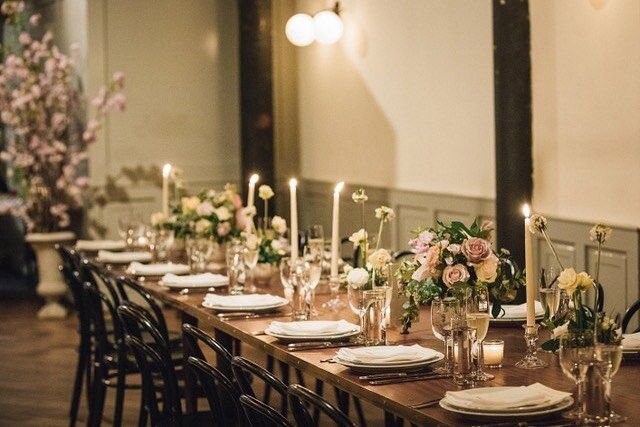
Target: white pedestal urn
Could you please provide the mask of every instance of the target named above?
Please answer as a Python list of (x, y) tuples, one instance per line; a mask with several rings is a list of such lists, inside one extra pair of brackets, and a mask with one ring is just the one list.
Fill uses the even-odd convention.
[(70, 232), (54, 232), (50, 233), (30, 233), (26, 235), (26, 241), (31, 244), (36, 254), (39, 276), (39, 282), (37, 288), (37, 293), (45, 299), (45, 304), (39, 311), (37, 316), (41, 319), (57, 319), (66, 317), (67, 313), (67, 309), (60, 303), (60, 300), (67, 290), (62, 274), (59, 268), (61, 260), (58, 253), (55, 249), (55, 244), (67, 243), (75, 239), (74, 233)]

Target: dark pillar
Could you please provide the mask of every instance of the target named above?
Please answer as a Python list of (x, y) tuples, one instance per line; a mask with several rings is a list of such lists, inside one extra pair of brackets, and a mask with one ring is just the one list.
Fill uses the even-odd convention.
[(529, 8), (527, 0), (493, 0), (494, 77), (495, 95), (496, 173), (496, 215), (499, 247), (509, 248), (519, 266), (524, 268), (524, 248), (522, 204), (531, 202), (532, 189), (531, 73)]
[[(239, 0), (240, 38), (240, 78), (241, 106), (241, 155), (242, 191), (246, 193), (247, 181), (252, 173), (260, 173), (260, 184), (268, 184), (275, 187), (273, 109), (272, 78), (272, 16), (270, 0)], [(270, 200), (270, 211), (275, 212), (274, 200)], [(256, 204), (260, 201), (256, 193)]]

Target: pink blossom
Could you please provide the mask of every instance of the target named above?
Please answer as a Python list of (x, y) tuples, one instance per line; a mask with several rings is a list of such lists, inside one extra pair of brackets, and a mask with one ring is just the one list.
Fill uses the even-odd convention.
[(65, 114), (58, 112), (57, 112), (52, 115), (51, 122), (51, 126), (57, 131), (62, 131), (66, 125), (66, 121), (67, 119)]
[(418, 253), (423, 253), (427, 251), (432, 240), (436, 237), (435, 233), (428, 231), (423, 231), (415, 238), (409, 241), (409, 245)]
[(29, 45), (32, 41), (31, 36), (26, 32), (22, 32), (19, 36), (19, 42), (24, 45)]
[(46, 31), (43, 37), (42, 38), (42, 43), (48, 43), (53, 40), (53, 35), (51, 31)]
[(41, 18), (42, 18), (40, 14), (33, 14), (29, 19), (29, 23), (34, 27), (35, 27), (39, 26), (41, 22)]
[(94, 132), (100, 127), (100, 123), (95, 119), (90, 119), (87, 123), (87, 130), (93, 132)]
[(88, 130), (87, 130), (83, 132), (83, 140), (88, 143), (93, 142), (96, 140), (96, 133)]
[(114, 73), (112, 79), (115, 83), (121, 87), (124, 85), (125, 75), (123, 72), (119, 71), (118, 71)]
[(417, 255), (415, 259), (421, 266), (416, 270), (412, 276), (413, 279), (420, 281), (432, 276), (436, 274), (436, 268), (438, 264), (441, 251), (441, 247), (437, 245), (429, 248), (426, 253), (422, 253)]
[(236, 211), (241, 210), (242, 206), (242, 200), (239, 194), (235, 193), (231, 196), (231, 201)]
[(214, 208), (210, 201), (204, 201), (203, 203), (199, 204), (196, 208), (196, 213), (199, 215), (205, 216), (213, 214)]

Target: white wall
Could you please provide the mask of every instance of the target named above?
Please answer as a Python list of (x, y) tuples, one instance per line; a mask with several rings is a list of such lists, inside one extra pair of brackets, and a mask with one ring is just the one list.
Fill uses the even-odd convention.
[(636, 0), (593, 0), (587, 1), (538, 0), (530, 2), (531, 14), (533, 86), (534, 188), (534, 207), (552, 216), (589, 221), (602, 220), (621, 225), (640, 226), (640, 78), (640, 3)]
[[(348, 182), (413, 190), (491, 198), (495, 196), (494, 173), (494, 132), (491, 1), (446, 0), (398, 0), (341, 1), (345, 23), (345, 36), (333, 46), (314, 45), (298, 49), (299, 112), (302, 178), (332, 181), (342, 179)], [(323, 1), (298, 1), (298, 11), (312, 13), (331, 4)]]

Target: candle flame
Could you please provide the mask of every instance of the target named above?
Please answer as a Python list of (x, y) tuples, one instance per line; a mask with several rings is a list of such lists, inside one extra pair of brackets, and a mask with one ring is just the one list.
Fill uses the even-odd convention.
[(523, 216), (524, 214), (525, 218), (529, 218), (531, 213), (531, 210), (529, 205), (528, 204), (524, 204), (522, 208)]
[(259, 176), (258, 174), (254, 174), (250, 177), (250, 181), (248, 181), (252, 184), (254, 184), (259, 181)]
[(292, 178), (289, 182), (289, 186), (293, 188), (297, 186), (297, 180), (294, 178)]
[(344, 182), (339, 182), (336, 186), (334, 190), (335, 195), (336, 194), (339, 194), (343, 188), (344, 186)]
[(162, 175), (163, 173), (163, 177), (168, 177), (172, 168), (171, 164), (167, 163), (163, 166)]

